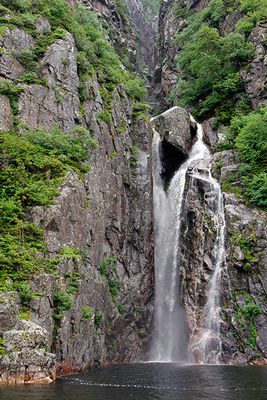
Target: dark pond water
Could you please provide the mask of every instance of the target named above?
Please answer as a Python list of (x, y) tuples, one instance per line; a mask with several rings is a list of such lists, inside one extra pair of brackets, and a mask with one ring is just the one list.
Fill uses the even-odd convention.
[(105, 369), (92, 371), (84, 374), (59, 379), (56, 384), (45, 386), (24, 386), (0, 388), (0, 400), (105, 400), (207, 400), (267, 400), (267, 368), (261, 367), (201, 366), (180, 366), (176, 364), (137, 364), (131, 365), (117, 366)]

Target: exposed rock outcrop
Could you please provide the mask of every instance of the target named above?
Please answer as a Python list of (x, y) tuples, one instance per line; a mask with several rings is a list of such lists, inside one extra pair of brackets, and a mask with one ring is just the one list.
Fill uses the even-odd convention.
[(180, 107), (173, 107), (154, 119), (153, 118), (152, 127), (154, 124), (156, 129), (160, 134), (161, 138), (169, 143), (178, 149), (182, 153), (187, 156), (192, 146), (193, 140), (196, 133), (196, 124), (191, 120), (188, 112), (184, 109)]
[[(266, 361), (266, 329), (267, 317), (265, 300), (266, 296), (266, 213), (245, 206), (235, 195), (225, 194), (226, 240), (226, 261), (222, 276), (220, 300), (222, 311), (221, 338), (222, 344), (222, 361), (228, 364), (240, 364), (257, 363), (263, 365)], [(184, 210), (182, 224), (182, 230), (183, 240), (181, 264), (181, 294), (186, 309), (191, 345), (196, 341), (203, 316), (204, 306), (207, 302), (211, 276), (214, 272), (214, 249), (216, 234), (215, 216), (212, 211), (212, 192), (207, 182), (200, 177), (193, 180), (189, 173), (187, 177), (188, 182), (184, 204)], [(213, 160), (213, 171), (222, 184), (227, 180), (227, 175), (239, 166), (238, 156), (231, 150), (215, 153)]]
[(151, 76), (153, 75), (154, 63), (155, 44), (157, 39), (158, 27), (158, 15), (154, 13), (147, 3), (146, 5), (142, 0), (124, 0), (127, 6), (127, 10), (136, 32), (137, 38), (137, 55), (139, 59), (140, 64), (140, 68), (143, 72), (147, 72)]
[(267, 24), (264, 24), (255, 28), (252, 32), (249, 39), (254, 45), (256, 49), (254, 57), (250, 65), (251, 65), (249, 71), (245, 74), (245, 85), (246, 91), (248, 95), (252, 102), (254, 109), (260, 106), (267, 106), (267, 55), (265, 42), (267, 33)]
[(7, 131), (12, 128), (13, 122), (13, 117), (9, 99), (8, 98), (7, 96), (0, 95), (0, 122), (1, 130), (3, 131)]
[[(126, 94), (122, 85), (111, 93), (111, 119), (109, 125), (98, 116), (104, 111), (104, 103), (100, 91), (100, 85), (95, 75), (84, 83), (88, 96), (83, 103), (79, 96), (80, 80), (77, 70), (77, 50), (72, 36), (68, 33), (65, 39), (58, 39), (49, 47), (40, 61), (39, 77), (46, 78), (46, 84), (24, 84), (22, 93), (18, 94), (18, 109), (17, 120), (23, 123), (23, 128), (50, 130), (58, 125), (67, 135), (78, 125), (90, 130), (96, 144), (90, 160), (91, 169), (82, 177), (70, 169), (60, 189), (55, 204), (47, 208), (35, 207), (28, 215), (29, 220), (43, 228), (47, 246), (46, 254), (39, 254), (60, 263), (57, 272), (34, 275), (30, 281), (31, 290), (39, 295), (33, 295), (29, 305), (30, 320), (21, 322), (17, 318), (19, 303), (3, 303), (4, 310), (0, 315), (3, 345), (8, 352), (0, 357), (1, 383), (14, 382), (48, 383), (55, 378), (55, 365), (59, 374), (80, 370), (93, 366), (122, 362), (130, 362), (141, 358), (153, 312), (151, 300), (153, 295), (153, 244), (149, 140), (146, 121), (133, 114), (133, 103)], [(21, 30), (6, 32), (5, 40), (6, 46), (18, 49), (17, 36), (21, 37), (22, 48), (34, 45), (33, 39)], [(8, 98), (1, 95), (0, 130), (7, 130), (12, 127), (13, 117)], [(61, 309), (61, 296), (67, 296), (68, 304)], [(8, 310), (12, 317), (8, 322), (3, 313)], [(43, 21), (41, 29), (49, 30), (49, 25)], [(24, 343), (24, 349), (15, 347), (19, 341)]]

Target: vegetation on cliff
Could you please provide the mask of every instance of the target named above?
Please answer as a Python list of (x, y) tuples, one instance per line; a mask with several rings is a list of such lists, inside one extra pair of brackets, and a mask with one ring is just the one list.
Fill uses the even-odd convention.
[(97, 144), (91, 137), (90, 132), (82, 129), (73, 136), (67, 136), (58, 129), (54, 129), (51, 133), (40, 131), (28, 131), (22, 136), (13, 132), (0, 133), (0, 162), (1, 166), (0, 177), (0, 263), (1, 269), (0, 290), (12, 289), (12, 281), (5, 283), (8, 278), (16, 283), (28, 279), (36, 270), (36, 261), (38, 257), (38, 272), (51, 272), (59, 260), (52, 260), (45, 257), (46, 249), (42, 230), (28, 220), (27, 214), (33, 206), (46, 206), (51, 205), (58, 192), (58, 187), (64, 180), (67, 171), (71, 168), (79, 172), (85, 172), (88, 168), (88, 160), (90, 149)]
[[(90, 130), (78, 125), (67, 135), (56, 127), (50, 132), (39, 130), (31, 131), (19, 120), (18, 98), (25, 90), (25, 84), (38, 84), (48, 88), (48, 82), (40, 74), (40, 61), (49, 46), (59, 39), (64, 39), (69, 31), (73, 35), (77, 49), (77, 60), (80, 83), (79, 94), (82, 114), (84, 101), (89, 100), (91, 95), (86, 88), (86, 84), (93, 76), (97, 77), (104, 106), (104, 110), (98, 117), (110, 125), (112, 119), (111, 112), (112, 93), (118, 85), (123, 85), (127, 94), (134, 104), (133, 111), (140, 114), (148, 107), (144, 102), (146, 91), (141, 80), (134, 74), (127, 71), (118, 55), (108, 40), (108, 36), (96, 14), (80, 5), (71, 5), (64, 0), (57, 0), (50, 2), (43, 0), (2, 0), (0, 8), (0, 38), (4, 36), (7, 29), (21, 28), (34, 39), (34, 44), (28, 48), (19, 51), (11, 50), (10, 55), (20, 63), (26, 71), (24, 75), (12, 81), (1, 79), (0, 84), (0, 93), (8, 97), (12, 108), (14, 127), (8, 132), (0, 132), (1, 167), (0, 178), (0, 230), (1, 234), (0, 247), (0, 263), (1, 267), (0, 290), (8, 290), (13, 288), (13, 283), (23, 282), (36, 272), (36, 262), (38, 262), (38, 272), (50, 271), (64, 255), (60, 255), (56, 260), (46, 259), (46, 248), (42, 229), (31, 223), (30, 211), (33, 206), (47, 206), (52, 204), (68, 171), (72, 169), (81, 174), (89, 169), (90, 150), (98, 144), (92, 139)], [(38, 29), (38, 23), (42, 18), (50, 23), (49, 29), (44, 32)], [(0, 48), (1, 54), (7, 54), (6, 49)]]
[(252, 112), (243, 116), (237, 116), (232, 119), (225, 140), (220, 146), (222, 149), (229, 148), (236, 148), (242, 163), (236, 176), (233, 177), (234, 179), (239, 178), (242, 184), (241, 189), (242, 193), (249, 203), (267, 209), (267, 108), (254, 112)]
[[(249, 70), (251, 62), (255, 54), (255, 47), (249, 36), (255, 27), (267, 21), (266, 0), (213, 0), (199, 12), (191, 12), (186, 9), (184, 2), (177, 2), (176, 11), (177, 17), (183, 19), (186, 24), (185, 28), (178, 32), (175, 39), (180, 49), (177, 59), (178, 68), (180, 72), (173, 98), (179, 105), (191, 108), (194, 115), (201, 120), (216, 116), (216, 124), (231, 125), (225, 142), (220, 148), (235, 148), (240, 156), (242, 163), (239, 173), (241, 184), (241, 191), (247, 201), (254, 205), (266, 208), (267, 188), (267, 176), (266, 172), (267, 158), (267, 124), (265, 111), (254, 110), (249, 96), (246, 90), (244, 78)], [(226, 24), (226, 29), (221, 28), (229, 15), (236, 15), (230, 27)]]

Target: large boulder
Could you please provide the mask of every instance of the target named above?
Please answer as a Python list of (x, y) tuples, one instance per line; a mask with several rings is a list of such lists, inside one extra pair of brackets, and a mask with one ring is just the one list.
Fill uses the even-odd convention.
[(156, 130), (161, 139), (160, 145), (161, 173), (161, 177), (166, 187), (167, 187), (173, 175), (188, 156), (193, 144), (197, 129), (197, 124), (186, 110), (180, 107), (174, 107), (154, 118), (151, 121), (152, 134), (154, 135)]
[(7, 352), (0, 357), (1, 370), (0, 371), (0, 383), (52, 383), (55, 379), (55, 355), (46, 351), (46, 347), (48, 343), (48, 332), (43, 328), (41, 326), (29, 321), (18, 320), (14, 328), (3, 333), (3, 341)]
[(184, 109), (176, 106), (170, 109), (156, 117), (152, 121), (152, 126), (159, 134), (162, 140), (166, 141), (176, 148), (182, 153), (187, 156), (192, 146), (193, 142), (196, 132), (196, 123), (190, 118), (190, 114)]

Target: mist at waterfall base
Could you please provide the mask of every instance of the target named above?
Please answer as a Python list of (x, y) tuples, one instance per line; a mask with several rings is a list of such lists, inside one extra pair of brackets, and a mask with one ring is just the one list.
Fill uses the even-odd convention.
[(267, 368), (261, 367), (206, 366), (190, 366), (184, 367), (174, 363), (170, 364), (166, 363), (154, 364), (149, 363), (118, 366), (104, 369), (98, 369), (83, 374), (60, 379), (54, 384), (46, 386), (38, 385), (18, 385), (14, 387), (0, 387), (0, 400), (130, 400), (250, 400), (267, 400)]
[[(203, 130), (201, 125), (197, 124), (197, 137), (186, 160), (177, 170), (166, 187), (163, 177), (163, 171), (161, 151), (162, 140), (158, 132), (153, 128), (153, 200), (154, 222), (155, 272), (155, 308), (154, 323), (149, 360), (159, 362), (176, 362), (185, 363), (196, 362), (200, 364), (219, 364), (221, 352), (220, 327), (220, 304), (219, 293), (221, 278), (221, 274), (224, 263), (225, 252), (224, 248), (225, 236), (225, 223), (223, 197), (219, 184), (212, 176), (210, 170), (211, 153), (203, 141)], [(205, 195), (208, 200), (208, 206), (212, 213), (217, 232), (214, 244), (214, 259), (213, 272), (210, 282), (210, 288), (207, 294), (207, 302), (203, 310), (202, 320), (198, 322), (198, 327), (189, 335), (185, 312), (180, 294), (180, 265), (181, 243), (183, 239), (181, 235), (181, 229), (184, 210), (184, 197), (186, 184), (194, 186), (194, 180), (198, 179), (205, 181), (208, 189)], [(175, 112), (175, 107), (162, 114), (162, 116)], [(151, 120), (153, 126), (153, 122), (157, 117)], [(195, 122), (191, 116), (193, 124)]]

